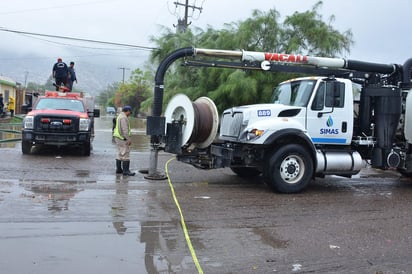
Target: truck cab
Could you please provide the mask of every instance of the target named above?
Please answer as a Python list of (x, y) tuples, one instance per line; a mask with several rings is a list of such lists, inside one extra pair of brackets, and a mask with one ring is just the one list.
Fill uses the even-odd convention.
[(286, 81), (282, 83), (275, 89), (272, 100), (274, 104), (282, 104), (292, 106), (298, 105), (303, 107), (302, 111), (303, 121), (308, 134), (314, 144), (350, 145), (352, 139), (353, 117), (353, 109), (352, 82), (346, 79), (335, 79), (316, 77), (309, 77)]
[(91, 145), (94, 135), (94, 118), (100, 116), (99, 109), (89, 110), (90, 104), (88, 98), (79, 93), (64, 92), (46, 91), (44, 96), (39, 96), (35, 102), (31, 111), (25, 117), (23, 121), (22, 138), (22, 154), (30, 154), (33, 146), (41, 145), (66, 146), (81, 146), (84, 156), (90, 156)]
[(211, 153), (218, 157), (228, 157), (222, 161), (224, 166), (229, 166), (237, 174), (243, 176), (249, 176), (263, 173), (276, 190), (283, 192), (295, 192), (299, 188), (307, 184), (313, 175), (322, 176), (326, 174), (334, 174), (348, 176), (358, 173), (362, 167), (362, 159), (359, 153), (351, 149), (354, 125), (354, 91), (352, 82), (346, 79), (321, 77), (303, 77), (289, 80), (281, 83), (274, 89), (271, 103), (236, 107), (225, 110), (222, 115), (218, 139), (223, 145), (214, 145)]
[[(352, 82), (346, 79), (333, 79), (318, 77), (304, 77), (290, 80), (283, 82), (274, 90), (271, 104), (261, 104), (231, 108), (223, 112), (220, 135), (221, 140), (248, 142), (255, 144), (264, 144), (270, 142), (269, 138), (278, 131), (284, 129), (295, 129), (301, 131), (307, 135), (315, 145), (350, 145), (353, 133), (353, 107)], [(238, 132), (232, 130), (238, 128)]]

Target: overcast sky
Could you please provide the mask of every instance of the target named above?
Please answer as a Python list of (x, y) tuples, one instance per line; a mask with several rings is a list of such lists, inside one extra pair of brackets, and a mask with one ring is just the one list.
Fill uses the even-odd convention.
[[(0, 13), (0, 28), (52, 35), (56, 35), (150, 47), (154, 47), (149, 40), (150, 36), (159, 36), (160, 25), (173, 29), (178, 19), (184, 17), (184, 9), (173, 4), (178, 0), (78, 0), (67, 1), (45, 0), (13, 0), (2, 6)], [(403, 63), (412, 56), (412, 39), (410, 35), (409, 17), (412, 4), (409, 0), (361, 0), (324, 0), (320, 10), (325, 21), (332, 15), (336, 17), (333, 25), (342, 32), (351, 28), (355, 43), (350, 54), (345, 58), (380, 63)], [(0, 31), (0, 50), (17, 52), (24, 58), (35, 53), (53, 64), (59, 56), (66, 61), (75, 60), (80, 66), (82, 62), (92, 63), (98, 60), (113, 58), (118, 60), (118, 66), (132, 66), (142, 62), (149, 52), (143, 50), (122, 48), (89, 43), (78, 43), (68, 40), (58, 40), (45, 37), (36, 37)], [(300, 0), (238, 0), (234, 1), (212, 0), (189, 0), (189, 4), (202, 8), (201, 12), (197, 9), (189, 11), (191, 25), (204, 29), (209, 25), (216, 29), (221, 28), (223, 24), (243, 20), (251, 16), (252, 10), (256, 9), (265, 11), (275, 7), (283, 17), (291, 14), (295, 11), (304, 11), (310, 9), (318, 1)], [(72, 52), (75, 44), (77, 49), (76, 53)], [(0, 74), (6, 75), (8, 73), (0, 70)], [(183, 4), (185, 0), (179, 0)]]

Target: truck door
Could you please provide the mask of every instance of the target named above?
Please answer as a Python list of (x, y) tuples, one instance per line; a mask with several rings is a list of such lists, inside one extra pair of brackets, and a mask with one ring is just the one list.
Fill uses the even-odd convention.
[(335, 80), (324, 80), (322, 79), (318, 81), (318, 85), (308, 105), (306, 124), (306, 127), (311, 138), (314, 144), (346, 145), (351, 143), (353, 124), (353, 106), (350, 82), (343, 82)]

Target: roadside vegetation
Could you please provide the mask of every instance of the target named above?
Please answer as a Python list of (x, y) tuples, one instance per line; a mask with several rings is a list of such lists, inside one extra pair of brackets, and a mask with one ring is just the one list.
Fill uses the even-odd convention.
[[(274, 8), (267, 11), (254, 10), (249, 18), (242, 21), (226, 23), (221, 30), (210, 27), (203, 29), (192, 26), (185, 32), (178, 32), (174, 29), (164, 27), (159, 35), (151, 37), (151, 41), (155, 44), (156, 49), (152, 51), (148, 65), (144, 68), (137, 68), (133, 70), (129, 79), (122, 82), (118, 82), (108, 85), (106, 89), (100, 92), (96, 103), (104, 107), (109, 106), (119, 107), (125, 105), (133, 106), (133, 113), (142, 115), (150, 114), (153, 100), (154, 76), (158, 65), (167, 55), (179, 48), (188, 47), (231, 50), (241, 50), (265, 52), (284, 53), (329, 57), (344, 57), (350, 53), (350, 48), (353, 43), (351, 30), (339, 31), (333, 25), (335, 17), (323, 18), (321, 12), (322, 2), (318, 1), (311, 10), (303, 12), (296, 12), (290, 15), (283, 16)], [(210, 97), (216, 104), (220, 112), (224, 109), (232, 106), (266, 102), (270, 100), (272, 89), (281, 81), (291, 78), (291, 74), (280, 73), (266, 73), (229, 69), (184, 67), (178, 61), (168, 69), (165, 78), (165, 92), (163, 101), (165, 105), (172, 96), (178, 93), (183, 93), (187, 95), (193, 100), (202, 96)]]
[[(265, 52), (285, 53), (329, 57), (342, 56), (350, 52), (350, 47), (353, 43), (352, 38), (352, 32), (348, 30), (341, 32), (333, 27), (334, 15), (324, 21), (320, 11), (323, 2), (318, 2), (312, 9), (301, 13), (297, 12), (282, 19), (280, 14), (275, 8), (265, 12), (257, 10), (253, 11), (252, 16), (244, 21), (234, 22), (226, 24), (223, 29), (218, 30), (211, 28), (205, 30), (193, 28), (184, 33), (175, 33), (166, 28), (161, 36), (151, 38), (158, 48), (152, 52), (152, 63), (157, 64), (167, 55), (178, 48), (189, 47), (232, 50), (243, 50)], [(208, 96), (214, 101), (220, 111), (231, 106), (266, 102), (270, 100), (272, 90), (279, 82), (291, 78), (291, 74), (279, 73), (267, 73), (239, 70), (215, 68), (191, 68), (176, 66), (166, 74), (164, 104), (176, 93), (183, 93), (187, 95), (193, 100), (201, 96)]]

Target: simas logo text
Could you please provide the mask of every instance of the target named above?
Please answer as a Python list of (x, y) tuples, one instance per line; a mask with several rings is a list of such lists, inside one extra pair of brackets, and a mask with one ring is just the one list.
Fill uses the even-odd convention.
[(323, 135), (335, 135), (339, 134), (339, 129), (334, 128), (330, 128), (333, 126), (333, 120), (331, 116), (329, 116), (327, 121), (326, 122), (326, 126), (329, 128), (321, 128), (320, 130), (320, 134)]
[(323, 128), (320, 129), (320, 134), (324, 135), (328, 134), (332, 134), (336, 135), (339, 134), (339, 129)]

